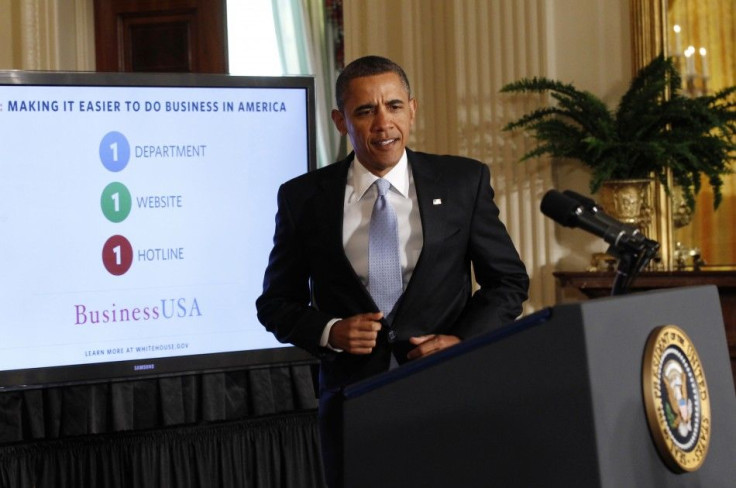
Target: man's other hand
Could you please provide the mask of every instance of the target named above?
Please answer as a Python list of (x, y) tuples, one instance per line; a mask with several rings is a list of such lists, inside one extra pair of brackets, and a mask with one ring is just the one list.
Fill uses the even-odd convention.
[(415, 359), (429, 355), (456, 344), (460, 342), (460, 340), (457, 336), (437, 334), (430, 334), (428, 335), (412, 337), (409, 340), (411, 344), (417, 346), (407, 354), (407, 359)]

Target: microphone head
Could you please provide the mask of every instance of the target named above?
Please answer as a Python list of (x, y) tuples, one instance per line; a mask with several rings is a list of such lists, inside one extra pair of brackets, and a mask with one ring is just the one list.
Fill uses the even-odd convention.
[(595, 217), (603, 224), (614, 227), (623, 227), (625, 230), (633, 235), (640, 234), (639, 230), (634, 226), (629, 224), (625, 224), (608, 215), (600, 205), (594, 200), (571, 190), (564, 190), (563, 194), (574, 199), (582, 205), (584, 209), (591, 211)]
[(564, 190), (563, 194), (575, 200), (581, 204), (587, 209), (593, 210), (597, 210), (599, 207), (595, 200), (580, 194), (574, 191), (570, 190)]
[(556, 190), (549, 190), (544, 196), (541, 202), (540, 208), (543, 214), (549, 217), (564, 226), (571, 227), (576, 227), (578, 223), (578, 216), (577, 211), (582, 206), (580, 202), (563, 194)]

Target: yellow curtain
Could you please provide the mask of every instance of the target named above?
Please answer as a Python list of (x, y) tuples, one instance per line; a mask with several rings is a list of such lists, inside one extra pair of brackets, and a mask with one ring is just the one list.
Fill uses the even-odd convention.
[[(736, 58), (734, 49), (736, 45), (736, 0), (669, 0), (667, 13), (668, 21), (669, 55), (677, 55), (678, 47), (681, 52), (693, 45), (695, 49), (691, 66), (699, 77), (708, 74), (707, 88), (710, 93), (736, 83)], [(682, 242), (688, 247), (699, 247), (707, 264), (736, 264), (736, 174), (726, 177), (723, 189), (723, 202), (717, 211), (713, 212), (713, 194), (706, 180), (703, 181), (703, 189), (698, 197), (693, 221), (687, 226), (675, 232), (675, 240)], [(702, 78), (696, 78), (695, 90), (702, 90)], [(684, 79), (687, 74), (687, 63), (681, 57)], [(706, 48), (706, 56), (701, 56), (699, 48)], [(680, 25), (679, 35), (674, 30), (674, 25)]]

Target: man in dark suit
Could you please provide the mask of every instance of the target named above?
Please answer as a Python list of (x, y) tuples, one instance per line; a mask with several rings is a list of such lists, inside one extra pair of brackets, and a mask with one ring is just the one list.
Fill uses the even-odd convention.
[[(258, 318), (278, 339), (301, 347), (321, 358), (320, 385), (320, 424), (327, 478), (330, 486), (340, 486), (341, 387), (453, 345), (460, 341), (506, 325), (520, 315), (522, 302), (527, 298), (528, 275), (494, 205), (488, 166), (466, 158), (418, 153), (405, 148), (418, 107), (403, 69), (387, 59), (370, 55), (352, 62), (341, 73), (336, 86), (337, 109), (331, 114), (339, 133), (348, 135), (355, 152), (346, 159), (285, 183), (279, 191), (274, 245), (265, 275), (263, 295), (257, 300)], [(375, 180), (386, 179), (391, 185), (386, 198), (396, 221), (401, 276), (398, 302), (381, 311), (374, 296), (384, 283), (371, 283), (371, 217), (378, 192)], [(480, 288), (473, 294), (471, 272)]]

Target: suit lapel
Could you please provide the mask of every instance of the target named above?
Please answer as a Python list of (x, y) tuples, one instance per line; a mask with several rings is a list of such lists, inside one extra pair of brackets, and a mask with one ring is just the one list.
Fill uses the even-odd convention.
[(342, 240), (344, 195), (349, 161), (342, 161), (334, 164), (339, 166), (326, 177), (319, 182), (321, 189), (315, 202), (315, 214), (313, 218), (316, 225), (323, 230), (322, 234), (325, 238), (324, 246), (331, 251), (344, 255)]
[(344, 160), (334, 163), (334, 170), (326, 177), (320, 181), (321, 191), (315, 203), (315, 213), (314, 222), (323, 229), (321, 234), (325, 236), (324, 241), (324, 249), (334, 256), (340, 256), (337, 260), (338, 267), (332, 271), (335, 275), (350, 276), (352, 282), (355, 286), (355, 292), (362, 295), (362, 301), (366, 307), (365, 311), (375, 308), (371, 296), (354, 270), (345, 253), (343, 245), (343, 221), (345, 192), (348, 170), (353, 157), (352, 155)]
[(446, 231), (444, 227), (445, 220), (442, 216), (445, 209), (444, 205), (447, 201), (447, 189), (442, 182), (442, 173), (440, 168), (432, 164), (420, 155), (412, 152), (407, 149), (415, 186), (422, 225), (423, 243), (422, 251), (413, 275), (430, 265), (433, 255), (437, 248), (437, 243), (441, 241)]
[(445, 209), (443, 205), (447, 200), (447, 189), (442, 182), (442, 173), (441, 168), (433, 164), (421, 155), (407, 149), (408, 160), (411, 167), (416, 192), (422, 225), (423, 245), (421, 253), (397, 311), (394, 323), (399, 327), (401, 322), (400, 318), (403, 310), (411, 310), (417, 302), (417, 298), (421, 299), (427, 290), (422, 284), (431, 283), (433, 279), (432, 263), (438, 258), (437, 253), (441, 248), (441, 243), (446, 233), (445, 219), (441, 216)]

